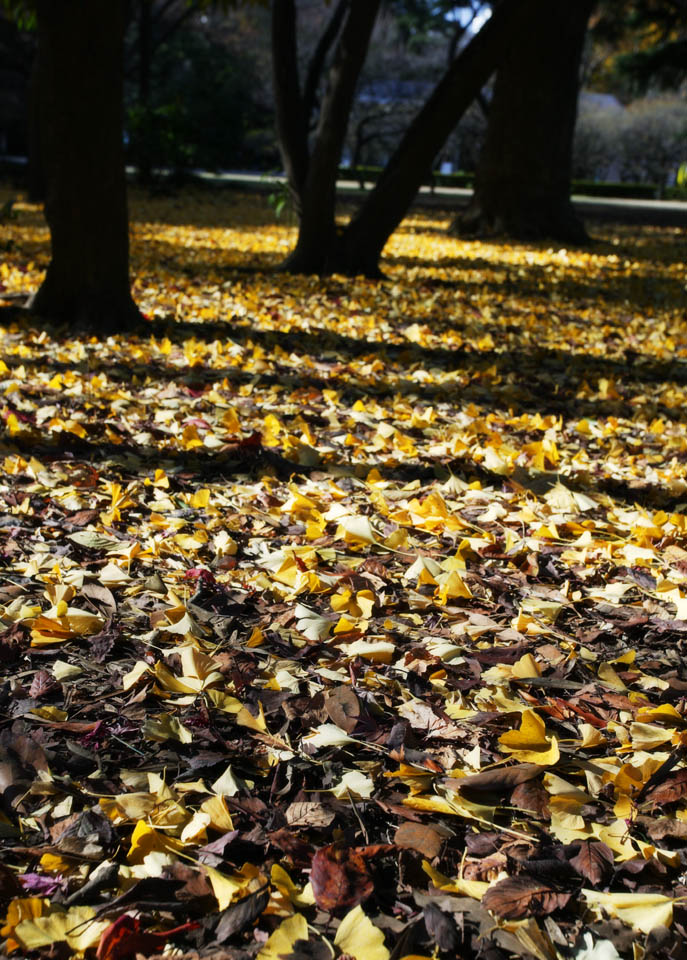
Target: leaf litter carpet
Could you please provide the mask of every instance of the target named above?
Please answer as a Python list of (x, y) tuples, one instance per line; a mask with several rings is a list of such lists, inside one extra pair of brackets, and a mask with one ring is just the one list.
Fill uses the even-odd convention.
[[(120, 959), (155, 955), (270, 960), (445, 958), (614, 960), (687, 957), (687, 476), (684, 239), (677, 231), (597, 227), (590, 251), (462, 242), (442, 235), (449, 217), (413, 215), (386, 247), (384, 281), (298, 278), (268, 273), (293, 242), (293, 228), (273, 223), (257, 198), (191, 193), (154, 202), (133, 196), (133, 285), (151, 332), (104, 341), (43, 331), (21, 318), (2, 327), (0, 525), (0, 918), (4, 952), (11, 957)], [(37, 209), (20, 203), (1, 240), (0, 304), (35, 288), (48, 258), (47, 234)]]

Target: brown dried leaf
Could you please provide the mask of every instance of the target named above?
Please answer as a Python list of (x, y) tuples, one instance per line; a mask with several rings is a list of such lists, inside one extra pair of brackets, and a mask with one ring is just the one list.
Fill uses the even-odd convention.
[(356, 695), (350, 686), (343, 685), (332, 690), (325, 699), (325, 709), (332, 722), (347, 733), (352, 733), (356, 726), (360, 715), (360, 704)]
[(536, 780), (528, 780), (517, 785), (511, 795), (510, 804), (533, 815), (538, 819), (546, 820), (550, 819), (549, 796), (541, 781)]
[(519, 919), (529, 916), (545, 916), (557, 909), (564, 907), (568, 902), (572, 894), (559, 891), (549, 885), (531, 877), (523, 876), (503, 879), (487, 890), (482, 899), (482, 905), (487, 909), (505, 919)]
[(683, 798), (687, 793), (687, 768), (681, 768), (664, 781), (649, 789), (644, 795), (643, 802), (651, 804), (655, 806), (662, 806), (666, 804), (675, 802)]
[(430, 860), (439, 855), (444, 839), (435, 829), (424, 824), (406, 821), (398, 827), (394, 839), (395, 844), (400, 847), (415, 850)]
[(506, 793), (518, 785), (540, 776), (543, 771), (541, 766), (533, 763), (522, 763), (509, 766), (500, 767), (460, 779), (450, 778), (444, 781), (444, 785), (450, 789), (458, 791)]
[(267, 905), (270, 895), (269, 889), (263, 889), (255, 892), (230, 906), (222, 912), (215, 932), (215, 937), (219, 943), (224, 943), (254, 920), (261, 915)]
[(327, 808), (321, 803), (304, 801), (305, 802), (294, 802), (287, 807), (285, 812), (286, 820), (290, 826), (307, 826), (325, 828), (329, 826), (335, 818), (335, 813)]
[(588, 840), (582, 840), (579, 851), (569, 862), (579, 874), (586, 878), (594, 886), (601, 884), (609, 878), (613, 870), (614, 858), (613, 852), (605, 843)]
[(35, 700), (53, 693), (59, 685), (52, 674), (44, 668), (37, 671), (33, 678), (29, 691), (29, 696)]

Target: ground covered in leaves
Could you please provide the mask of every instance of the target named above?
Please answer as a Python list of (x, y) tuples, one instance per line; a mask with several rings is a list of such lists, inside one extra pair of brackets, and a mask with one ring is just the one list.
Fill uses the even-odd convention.
[[(597, 243), (587, 251), (463, 242), (443, 235), (449, 217), (413, 215), (386, 247), (384, 281), (298, 278), (269, 273), (293, 242), (293, 228), (274, 224), (260, 199), (201, 193), (132, 202), (135, 292), (151, 331), (103, 342), (40, 330), (19, 316), (2, 328), (0, 500), (0, 920), (5, 952), (13, 957), (121, 959), (156, 954), (248, 960), (452, 958), (613, 960), (687, 957), (687, 502), (685, 238), (673, 230), (592, 227)], [(38, 209), (19, 203), (1, 238), (0, 305), (36, 287), (48, 258), (47, 234)]]

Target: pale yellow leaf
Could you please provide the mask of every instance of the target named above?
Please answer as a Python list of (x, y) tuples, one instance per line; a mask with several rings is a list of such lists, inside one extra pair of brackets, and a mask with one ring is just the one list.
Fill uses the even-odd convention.
[(257, 954), (256, 960), (279, 960), (293, 952), (293, 947), (296, 940), (308, 940), (308, 925), (303, 915), (297, 913), (285, 919), (272, 934)]
[(343, 954), (349, 955), (357, 960), (388, 960), (390, 953), (384, 945), (384, 935), (372, 922), (359, 905), (346, 914), (337, 930), (334, 942), (340, 949)]

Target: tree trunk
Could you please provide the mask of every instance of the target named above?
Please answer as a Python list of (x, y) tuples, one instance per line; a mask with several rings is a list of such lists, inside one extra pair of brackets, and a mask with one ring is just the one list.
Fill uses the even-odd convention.
[(301, 200), (308, 169), (308, 133), (303, 101), (301, 94), (298, 72), (297, 41), (297, 21), (295, 0), (272, 0), (272, 60), (277, 138), (291, 196), (299, 217), (301, 212)]
[(41, 154), (40, 140), (39, 99), (38, 85), (39, 79), (38, 50), (36, 50), (33, 61), (29, 78), (27, 104), (28, 159), (27, 172), (27, 182), (28, 198), (31, 202), (42, 203), (45, 199), (45, 185)]
[(39, 70), (39, 99), (41, 150), (46, 186), (46, 218), (51, 232), (52, 256), (45, 279), (29, 305), (36, 314), (103, 334), (124, 330), (141, 320), (130, 293), (128, 265), (128, 225), (122, 130), (122, 52), (125, 0), (38, 0)]
[(473, 201), (451, 228), (462, 234), (503, 234), (518, 239), (550, 238), (566, 243), (584, 243), (588, 238), (585, 227), (574, 211), (570, 198), (573, 138), (576, 116), (581, 55), (588, 20), (595, 0), (539, 0), (536, 15), (536, 29), (519, 31), (498, 69), (489, 113), (487, 134), (477, 173)]
[[(350, 0), (328, 76), (327, 87), (323, 100), (313, 148), (307, 167), (307, 174), (300, 193), (300, 219), (297, 246), (284, 264), (284, 270), (305, 273), (329, 272), (331, 254), (335, 247), (336, 235), (335, 210), (338, 167), (357, 81), (362, 68), (381, 0)], [(281, 1), (275, 0), (275, 7)]]
[(409, 127), (371, 194), (340, 237), (331, 264), (335, 270), (349, 274), (379, 275), (378, 261), (386, 241), (404, 217), (436, 155), (462, 115), (478, 94), (511, 46), (513, 30), (521, 24), (532, 29), (532, 12), (539, 7), (539, 0), (503, 0), (486, 23), (450, 65), (443, 77)]

